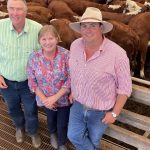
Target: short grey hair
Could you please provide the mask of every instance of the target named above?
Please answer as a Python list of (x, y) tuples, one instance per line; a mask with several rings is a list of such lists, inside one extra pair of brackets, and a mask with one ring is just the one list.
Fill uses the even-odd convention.
[[(27, 4), (26, 0), (14, 0), (17, 1), (21, 1), (25, 4), (26, 8), (27, 11)], [(8, 5), (9, 0), (7, 0), (7, 7)]]

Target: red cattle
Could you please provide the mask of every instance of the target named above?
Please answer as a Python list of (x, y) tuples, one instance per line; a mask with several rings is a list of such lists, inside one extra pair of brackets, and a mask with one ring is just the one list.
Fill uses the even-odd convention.
[(27, 14), (27, 18), (28, 18), (32, 20), (36, 21), (42, 24), (42, 25), (49, 24), (49, 21), (47, 17), (40, 15), (34, 12), (28, 12)]
[(35, 4), (35, 6), (29, 5), (28, 8), (28, 12), (32, 13), (36, 13), (36, 14), (46, 17), (49, 21), (52, 17), (52, 13), (48, 8), (40, 6), (36, 6)]
[(139, 36), (140, 38), (140, 55), (141, 53), (140, 64), (141, 68), (140, 69), (140, 75), (143, 79), (145, 75), (144, 74), (144, 69), (146, 58), (147, 51), (148, 47), (148, 43), (150, 40), (150, 27), (149, 23), (150, 19), (150, 12), (144, 12), (146, 13), (142, 13), (137, 15), (133, 18), (130, 20), (129, 25)]
[(71, 9), (73, 11), (79, 15), (80, 16), (81, 16), (87, 7), (94, 7), (99, 8), (100, 5), (97, 3), (89, 1), (83, 0), (79, 1), (75, 0), (63, 0)]
[(105, 4), (97, 4), (99, 3), (84, 0), (80, 1), (74, 0), (62, 0), (67, 3), (70, 8), (80, 16), (81, 16), (87, 7), (95, 7), (101, 10), (101, 11), (116, 12), (123, 12), (123, 9), (120, 5), (120, 8), (116, 9), (109, 8), (109, 6)]
[(70, 44), (76, 39), (80, 37), (80, 34), (73, 31), (69, 26), (70, 21), (67, 19), (54, 19), (50, 21), (50, 25), (51, 23), (57, 30), (58, 31), (62, 42), (58, 45), (60, 45), (68, 49), (70, 49)]
[(40, 3), (42, 7), (43, 6), (47, 7), (47, 0), (26, 0), (27, 2), (31, 2)]
[(52, 0), (49, 4), (48, 8), (53, 12), (53, 18), (65, 18), (70, 20), (71, 21), (76, 21), (76, 19), (72, 16), (74, 16), (78, 15), (72, 11), (72, 10), (68, 5), (68, 4), (61, 0)]
[(139, 38), (139, 37), (129, 26), (124, 24), (120, 22), (110, 20), (109, 23), (110, 21), (113, 25), (113, 30), (105, 35), (107, 36), (107, 37), (119, 45), (124, 49), (126, 50), (128, 58), (129, 58), (130, 62), (130, 64), (132, 72), (134, 72), (136, 68), (137, 62), (136, 60), (138, 52), (140, 39)]
[(128, 23), (131, 19), (132, 18), (136, 15), (128, 15), (120, 13), (114, 13), (102, 11), (102, 15), (104, 20), (115, 20), (121, 22), (125, 24), (129, 24)]

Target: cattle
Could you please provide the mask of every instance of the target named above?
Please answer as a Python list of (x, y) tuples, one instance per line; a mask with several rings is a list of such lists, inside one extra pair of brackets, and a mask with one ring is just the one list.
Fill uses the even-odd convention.
[[(85, 1), (95, 2), (98, 3), (102, 4), (106, 4), (107, 0), (83, 0)], [(82, 1), (82, 0), (81, 0), (81, 1)]]
[[(119, 8), (118, 5), (116, 9), (116, 6), (110, 6), (109, 4), (109, 6), (105, 4), (100, 4), (101, 2), (98, 3), (98, 0), (97, 1), (95, 0), (79, 0), (81, 1), (73, 0), (60, 0), (58, 1), (57, 2), (58, 6), (60, 4), (58, 3), (64, 2), (70, 7), (72, 11), (76, 13), (80, 16), (81, 16), (87, 7), (94, 7), (98, 8), (103, 11), (113, 12), (117, 12), (122, 13), (125, 6), (122, 5), (126, 3), (124, 2), (125, 3), (120, 3)], [(49, 0), (48, 2), (49, 4), (55, 0)]]
[(51, 23), (57, 30), (60, 36), (62, 42), (61, 42), (58, 44), (68, 49), (70, 49), (70, 46), (72, 42), (76, 39), (80, 37), (80, 34), (72, 30), (69, 26), (70, 21), (67, 19), (53, 19), (50, 21), (50, 25)]
[(125, 5), (123, 2), (121, 5), (121, 3), (117, 5), (111, 5), (103, 4), (100, 8), (99, 6), (100, 10), (108, 12), (111, 12), (116, 13), (114, 12), (118, 13), (122, 13), (125, 7)]
[(27, 18), (32, 19), (30, 20), (38, 21), (36, 22), (43, 24), (41, 25), (49, 24), (49, 19), (46, 17), (38, 14), (34, 12), (28, 12), (27, 14)]
[(6, 5), (7, 3), (7, 1), (5, 0), (0, 0), (0, 4)]
[[(75, 0), (78, 2), (85, 1), (98, 3), (102, 4), (106, 4), (108, 0)], [(48, 5), (52, 0), (47, 0)], [(61, 1), (65, 1), (67, 0), (63, 0)], [(71, 1), (73, 0), (69, 0), (67, 1)]]
[(40, 3), (42, 7), (43, 6), (47, 7), (47, 0), (26, 0), (27, 3), (30, 2)]
[(128, 15), (120, 13), (114, 13), (102, 11), (101, 10), (104, 21), (105, 20), (115, 20), (121, 22), (125, 24), (129, 24), (128, 23), (131, 19), (132, 17), (133, 19), (134, 15)]
[(125, 0), (108, 0), (107, 4), (108, 3), (110, 5), (119, 5), (117, 4), (121, 5), (119, 4), (125, 4)]
[(3, 19), (8, 17), (8, 13), (0, 11), (0, 19)]
[[(140, 36), (140, 41), (139, 46), (141, 57), (140, 59), (141, 63), (141, 67), (140, 76), (144, 78), (144, 67), (147, 48), (147, 44), (149, 40), (149, 36), (150, 34), (148, 30), (148, 26), (150, 18), (146, 18), (138, 17), (140, 18), (133, 20), (138, 16), (140, 16), (140, 14), (136, 15), (128, 15), (120, 13), (120, 11), (121, 13), (124, 6), (122, 5), (126, 3), (126, 1), (124, 0), (112, 0), (109, 4), (119, 4), (116, 6), (120, 9), (113, 9), (117, 7), (113, 5), (100, 4), (102, 0), (27, 0), (28, 10), (28, 12), (27, 17), (40, 23), (45, 24), (49, 24), (49, 20), (52, 18), (58, 18), (57, 21), (51, 21), (51, 25), (52, 24), (58, 29), (62, 39), (62, 43), (61, 44), (68, 49), (69, 49), (71, 42), (81, 36), (76, 33), (70, 29), (68, 25), (70, 21), (73, 22), (77, 20), (72, 16), (80, 15), (81, 16), (87, 7), (91, 7), (90, 6), (99, 8), (102, 12), (103, 19), (106, 20), (116, 20), (129, 25), (138, 35), (139, 38)], [(135, 35), (135, 40), (132, 38), (134, 37), (129, 34), (129, 36), (126, 32), (127, 39), (123, 36), (123, 37), (117, 40), (116, 40), (118, 35), (122, 35), (126, 35), (125, 34), (121, 28), (120, 29), (118, 24), (122, 24), (121, 23), (115, 24), (113, 21), (114, 27), (114, 28), (112, 32), (109, 33), (111, 34), (110, 38), (114, 37), (115, 42), (117, 43), (127, 51), (128, 56), (131, 61), (131, 68), (134, 68), (135, 64), (136, 64), (135, 61), (132, 56), (133, 56), (134, 51), (133, 49), (134, 45), (138, 45), (137, 35)], [(7, 0), (1, 0), (0, 2), (1, 6), (0, 7), (0, 11), (4, 11), (7, 12), (6, 1)], [(145, 0), (136, 0), (136, 2), (140, 2), (143, 6)], [(131, 50), (131, 55), (130, 57), (129, 51), (130, 50), (125, 47), (127, 44), (130, 48)], [(125, 25), (120, 25), (123, 26), (125, 31), (127, 32), (127, 26)], [(147, 9), (143, 8), (143, 12), (148, 11), (148, 7), (145, 8)], [(131, 37), (132, 44), (128, 41)], [(142, 24), (143, 22), (143, 25), (136, 25), (138, 24)], [(122, 43), (121, 40), (125, 40)], [(148, 3), (150, 0), (147, 0)], [(119, 13), (115, 13), (115, 12), (119, 12)], [(109, 0), (107, 0), (108, 3)], [(45, 7), (40, 7), (43, 6)], [(115, 30), (116, 27), (116, 32)]]
[(107, 33), (106, 35), (109, 39), (113, 41), (119, 45), (125, 50), (126, 50), (128, 58), (129, 58), (130, 62), (131, 70), (132, 70), (132, 74), (133, 74), (137, 66), (137, 59), (136, 61), (137, 57), (139, 48), (140, 39), (139, 37), (129, 26), (117, 21), (111, 20), (108, 21), (111, 22), (113, 24), (113, 28), (111, 32)]
[(80, 16), (81, 16), (87, 7), (95, 7), (101, 9), (103, 9), (104, 5), (89, 1), (84, 0), (80, 1), (74, 0), (62, 0), (67, 3), (70, 8)]
[(3, 12), (7, 13), (7, 6), (5, 5), (1, 5), (0, 7), (0, 11)]
[(145, 2), (143, 7), (141, 9), (141, 13), (145, 12), (149, 12), (150, 10), (150, 2)]
[[(79, 1), (75, 0), (61, 0), (62, 1), (66, 3), (71, 9), (72, 11), (76, 13), (80, 16), (82, 15), (87, 7), (95, 7), (103, 11), (114, 12), (123, 12), (123, 9), (121, 4), (120, 7), (115, 9), (105, 4), (97, 4), (99, 3), (83, 0)], [(59, 0), (58, 3), (59, 5), (60, 1), (59, 3), (60, 0)]]
[(36, 2), (27, 2), (27, 6), (38, 6), (47, 7), (47, 5), (46, 5), (42, 3), (43, 4)]
[(68, 4), (63, 1), (59, 0), (53, 0), (49, 3), (48, 8), (53, 12), (52, 14), (53, 18), (65, 18), (70, 20), (71, 21), (76, 21), (76, 19), (72, 16), (74, 16), (78, 15), (72, 11), (72, 10), (68, 5)]
[(35, 13), (42, 16), (47, 18), (49, 21), (52, 17), (52, 12), (47, 8), (40, 6), (33, 6), (29, 5), (28, 8), (28, 12), (33, 13)]
[(145, 3), (143, 4), (135, 2), (136, 1), (127, 0), (126, 3), (126, 7), (124, 9), (123, 13), (126, 13), (128, 15), (137, 15), (137, 14), (150, 11), (150, 2), (145, 1)]
[(146, 2), (150, 2), (150, 0), (134, 0), (137, 2), (143, 4)]
[(113, 10), (111, 11), (113, 12), (122, 13), (123, 12), (125, 8), (125, 4), (121, 4), (117, 5), (108, 5), (108, 8)]
[(140, 77), (144, 78), (145, 76), (144, 72), (144, 68), (145, 64), (147, 51), (148, 47), (148, 43), (150, 40), (150, 27), (149, 23), (150, 19), (150, 12), (144, 12), (146, 13), (142, 13), (137, 15), (130, 20), (129, 25), (139, 36), (140, 38)]
[(143, 4), (135, 2), (135, 1), (130, 0), (126, 0), (126, 8), (124, 9), (124, 13), (127, 13), (129, 15), (135, 15), (141, 12), (141, 8), (143, 7)]

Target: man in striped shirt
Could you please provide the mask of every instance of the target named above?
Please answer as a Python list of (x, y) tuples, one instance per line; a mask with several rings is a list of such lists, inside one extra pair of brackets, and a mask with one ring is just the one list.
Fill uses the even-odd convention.
[(28, 85), (26, 69), (27, 63), (28, 58), (31, 52), (39, 48), (38, 41), (38, 33), (42, 26), (42, 25), (32, 20), (26, 19), (27, 9), (27, 5), (25, 0), (8, 0), (7, 5), (8, 13), (10, 18), (0, 20), (0, 89), (8, 108), (9, 113), (11, 117), (16, 128), (16, 140), (19, 144), (23, 142), (24, 135), (23, 128), (27, 132), (29, 136), (31, 136), (33, 147), (37, 148), (41, 145), (41, 141), (38, 132), (38, 123), (37, 108), (35, 99), (35, 95), (30, 92)]
[(104, 33), (110, 32), (113, 27), (113, 25), (108, 22), (102, 20), (102, 16), (100, 10), (92, 7), (88, 7), (85, 12), (82, 16), (80, 22), (71, 23), (70, 27), (77, 32), (81, 33), (82, 37), (74, 41), (71, 46), (70, 51), (70, 58), (69, 63), (70, 67), (71, 83), (72, 96), (74, 100), (74, 102), (70, 112), (68, 136), (70, 140), (78, 150), (95, 150), (99, 149), (100, 140), (108, 125), (115, 122), (116, 118), (120, 113), (127, 99), (131, 94), (132, 89), (132, 85), (130, 73), (129, 59), (128, 58), (125, 51), (119, 46), (105, 37)]

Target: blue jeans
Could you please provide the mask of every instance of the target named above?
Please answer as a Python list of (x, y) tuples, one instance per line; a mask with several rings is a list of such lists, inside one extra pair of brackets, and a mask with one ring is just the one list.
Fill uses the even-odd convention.
[(8, 107), (8, 112), (12, 119), (14, 124), (15, 125), (17, 129), (21, 129), (25, 128), (27, 133), (30, 135), (33, 135), (37, 133), (38, 125), (37, 104), (36, 106), (35, 94), (32, 94), (29, 89), (27, 80), (22, 82), (11, 81), (6, 79), (5, 80), (5, 81), (8, 86), (9, 87), (5, 89), (1, 89), (1, 93)]
[(105, 111), (101, 111), (89, 109), (85, 108), (83, 105), (76, 101), (75, 101), (73, 105), (70, 110), (69, 124), (68, 129), (68, 137), (69, 139), (73, 144), (76, 148), (78, 150), (95, 150), (99, 149), (100, 141), (102, 137), (102, 136), (106, 129), (108, 125), (101, 122), (101, 121), (105, 115), (106, 112)]
[(67, 138), (68, 122), (69, 120), (70, 106), (64, 106), (66, 107), (61, 107), (57, 108), (57, 111), (51, 110), (47, 108), (45, 108), (45, 111), (47, 115), (47, 119), (48, 127), (50, 134), (55, 133), (57, 133), (58, 139), (58, 146), (64, 145), (66, 142)]

